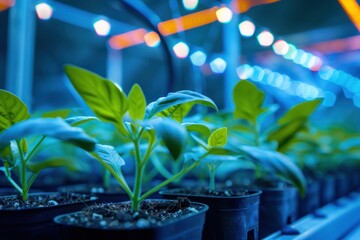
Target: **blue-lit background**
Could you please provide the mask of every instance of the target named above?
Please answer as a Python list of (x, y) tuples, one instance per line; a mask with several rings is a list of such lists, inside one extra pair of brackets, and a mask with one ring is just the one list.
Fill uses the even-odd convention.
[[(228, 91), (238, 79), (250, 79), (267, 92), (269, 102), (276, 102), (282, 107), (287, 108), (300, 101), (324, 97), (323, 105), (316, 117), (322, 123), (337, 123), (358, 129), (360, 100), (360, 38), (358, 29), (339, 1), (306, 0), (260, 1), (217, 1), (175, 0), (163, 1), (145, 0), (140, 2), (153, 12), (152, 18), (164, 24), (168, 20), (187, 16), (191, 23), (178, 21), (175, 33), (166, 32), (170, 26), (159, 28), (170, 51), (170, 59), (167, 54), (159, 37), (144, 20), (141, 15), (115, 0), (101, 1), (92, 0), (82, 1), (61, 0), (51, 1), (22, 1), (0, 0), (0, 88), (15, 89), (17, 84), (22, 84), (21, 98), (29, 101), (33, 111), (77, 106), (78, 104), (67, 84), (63, 71), (63, 64), (70, 63), (87, 68), (118, 83), (127, 93), (134, 82), (141, 84), (150, 102), (172, 90), (189, 89), (201, 92), (212, 98), (222, 108), (231, 108), (231, 98)], [(190, 25), (198, 21), (207, 21), (209, 23), (183, 31)], [(16, 13), (25, 23), (26, 33), (20, 25)], [(354, 1), (355, 6), (350, 9), (354, 13), (360, 9), (358, 2)], [(24, 53), (29, 58), (19, 60), (19, 55)], [(15, 76), (20, 74), (23, 81), (19, 83)], [(213, 8), (213, 15), (208, 13)], [(169, 75), (169, 68), (174, 71)]]

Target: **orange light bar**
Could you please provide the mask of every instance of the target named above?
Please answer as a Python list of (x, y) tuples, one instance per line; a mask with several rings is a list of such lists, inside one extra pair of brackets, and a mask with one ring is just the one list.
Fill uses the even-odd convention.
[(281, 0), (232, 0), (230, 4), (232, 10), (236, 13), (243, 13), (247, 11), (252, 7), (259, 5), (266, 4), (268, 4), (280, 1)]
[(135, 45), (137, 45), (145, 42), (144, 37), (147, 33), (148, 32), (144, 29), (142, 28), (140, 29), (139, 29), (124, 33), (125, 34), (116, 35), (110, 38), (109, 41), (109, 45), (114, 49), (121, 49)]
[(190, 14), (177, 18), (165, 21), (158, 24), (158, 28), (161, 34), (165, 36), (166, 36), (180, 32), (198, 27), (217, 21), (216, 12), (219, 8), (218, 7), (214, 7), (209, 9)]
[(338, 0), (340, 4), (350, 19), (359, 31), (360, 31), (360, 5), (355, 1), (357, 0)]
[(11, 7), (15, 4), (15, 0), (0, 0), (0, 11), (6, 10), (7, 9)]
[[(194, 13), (182, 16), (178, 18), (172, 19), (159, 23), (157, 27), (162, 35), (166, 36), (170, 35), (195, 28), (218, 21), (216, 14), (216, 11), (222, 6), (216, 6), (209, 9), (204, 10)], [(111, 37), (109, 41), (110, 46), (115, 49), (121, 49), (132, 46), (140, 44), (145, 42), (144, 35), (147, 33), (145, 29), (139, 29)], [(245, 12), (254, 6), (272, 3), (280, 1), (281, 0), (233, 0), (230, 5), (232, 9), (235, 13), (241, 13)]]

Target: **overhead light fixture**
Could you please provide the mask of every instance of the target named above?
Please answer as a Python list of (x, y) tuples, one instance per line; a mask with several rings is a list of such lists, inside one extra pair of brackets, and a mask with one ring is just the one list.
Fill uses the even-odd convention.
[(111, 29), (111, 26), (109, 22), (104, 18), (100, 18), (94, 22), (93, 25), (94, 28), (96, 33), (100, 36), (107, 36), (109, 33)]
[(52, 17), (53, 11), (52, 7), (48, 4), (44, 2), (41, 2), (35, 5), (35, 7), (36, 13), (39, 19), (44, 20), (48, 20)]
[(230, 22), (233, 16), (233, 14), (232, 10), (227, 7), (222, 7), (216, 11), (216, 15), (219, 22), (223, 23), (227, 23)]
[(355, 0), (338, 0), (340, 4), (350, 19), (359, 31), (360, 31), (360, 7), (359, 3)]
[(200, 51), (198, 51), (194, 52), (194, 53), (190, 55), (190, 59), (193, 64), (193, 65), (197, 66), (201, 66), (205, 64), (207, 56), (204, 52)]
[(198, 0), (182, 0), (183, 5), (186, 10), (194, 10), (197, 6), (199, 2)]
[(187, 44), (183, 42), (181, 42), (177, 43), (177, 44), (173, 46), (173, 50), (175, 54), (178, 58), (186, 58), (188, 56), (189, 52), (189, 48)]
[(241, 22), (238, 27), (239, 27), (240, 34), (245, 37), (249, 37), (253, 36), (253, 35), (255, 32), (256, 28), (254, 24), (250, 21), (248, 20), (244, 20), (246, 21)]
[(272, 33), (266, 30), (262, 31), (257, 37), (257, 39), (259, 43), (261, 46), (265, 46), (266, 47), (271, 45), (274, 41), (274, 37)]

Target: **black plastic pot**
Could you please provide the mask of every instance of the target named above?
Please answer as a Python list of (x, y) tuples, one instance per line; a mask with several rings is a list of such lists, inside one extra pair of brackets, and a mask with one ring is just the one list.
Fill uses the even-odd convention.
[(320, 206), (323, 206), (332, 202), (335, 198), (335, 180), (334, 176), (328, 175), (323, 177), (319, 179), (320, 186), (319, 190), (320, 198)]
[(109, 192), (110, 191), (105, 191), (105, 190), (102, 185), (98, 184), (76, 184), (78, 185), (73, 185), (65, 186), (58, 188), (59, 193), (60, 192), (70, 192), (84, 194), (88, 194), (96, 196), (98, 198), (97, 202), (100, 203), (113, 202), (117, 202), (128, 201), (129, 197), (123, 190), (116, 186), (116, 187), (113, 188), (118, 190), (114, 190)]
[(307, 189), (306, 193), (304, 197), (298, 195), (298, 218), (300, 218), (308, 214), (313, 212), (320, 207), (320, 182), (316, 180), (312, 180), (307, 182)]
[(259, 231), (260, 239), (276, 231), (281, 230), (286, 226), (294, 222), (297, 218), (297, 201), (298, 203), (297, 195), (297, 191), (295, 188), (290, 187), (286, 188), (267, 188), (261, 189), (262, 193), (260, 198), (259, 221), (260, 227)]
[(239, 240), (254, 239), (259, 239), (258, 231), (259, 227), (259, 197), (262, 191), (250, 191), (248, 195), (232, 197), (202, 196), (197, 196), (181, 194), (178, 194), (179, 190), (174, 189), (160, 192), (165, 199), (175, 199), (180, 196), (183, 197), (187, 197), (192, 201), (204, 203), (210, 207), (206, 215), (206, 219), (202, 239), (207, 240), (220, 240), (224, 239), (229, 240), (235, 239)]
[[(174, 220), (170, 220), (165, 224), (159, 226), (143, 228), (121, 229), (105, 229), (89, 228), (66, 224), (62, 223), (62, 218), (75, 213), (66, 214), (60, 215), (54, 218), (55, 223), (61, 226), (61, 234), (58, 239), (66, 240), (71, 239), (102, 239), (100, 240), (126, 239), (143, 240), (141, 239), (154, 240), (178, 240), (182, 239), (195, 240), (200, 240), (202, 236), (202, 231), (205, 220), (205, 212), (209, 209), (206, 205), (199, 203), (192, 203), (194, 204), (201, 205), (203, 209), (190, 215), (180, 217)], [(170, 201), (168, 200), (155, 200), (156, 201)], [(155, 201), (153, 200), (146, 200), (148, 201)]]
[(348, 177), (344, 174), (337, 174), (339, 175), (335, 175), (335, 196), (336, 198), (340, 198), (346, 195), (349, 191), (349, 184)]
[[(59, 227), (53, 222), (53, 218), (58, 215), (61, 214), (79, 210), (88, 205), (89, 205), (95, 202), (92, 200), (88, 200), (75, 203), (58, 205), (47, 207), (30, 208), (17, 210), (8, 210), (4, 209), (0, 210), (0, 239), (3, 240), (23, 239), (30, 240), (45, 240), (52, 239), (59, 234)], [(33, 193), (28, 195), (45, 195), (56, 194), (54, 193)]]

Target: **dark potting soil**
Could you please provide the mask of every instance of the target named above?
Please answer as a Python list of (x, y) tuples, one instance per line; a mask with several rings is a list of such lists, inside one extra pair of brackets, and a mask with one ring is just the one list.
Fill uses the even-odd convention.
[(242, 189), (228, 189), (214, 190), (210, 190), (206, 188), (196, 188), (192, 189), (179, 189), (167, 191), (164, 191), (164, 193), (168, 193), (184, 195), (199, 196), (210, 196), (229, 197), (233, 197), (249, 195), (249, 191)]
[(99, 184), (80, 184), (82, 185), (77, 185), (65, 187), (64, 187), (60, 190), (64, 191), (82, 193), (103, 194), (101, 193), (110, 194), (117, 194), (122, 193), (126, 194), (124, 190), (119, 186), (115, 185), (112, 185), (109, 187), (108, 188), (103, 186)]
[(84, 194), (64, 193), (53, 193), (49, 194), (41, 194), (29, 195), (28, 200), (24, 201), (20, 195), (0, 196), (0, 210), (15, 210), (31, 208), (49, 207), (51, 206), (67, 204), (81, 202), (90, 200), (94, 200), (94, 197), (89, 196)]
[(182, 216), (186, 216), (197, 212), (204, 207), (201, 205), (191, 203), (189, 199), (185, 198), (178, 198), (177, 200), (172, 202), (160, 200), (148, 200), (141, 203), (139, 211), (131, 212), (131, 202), (109, 203), (98, 204), (84, 208), (82, 211), (66, 215), (58, 220), (60, 223), (70, 225), (80, 226), (89, 228), (112, 229), (122, 229), (145, 228), (162, 225), (168, 221)]

